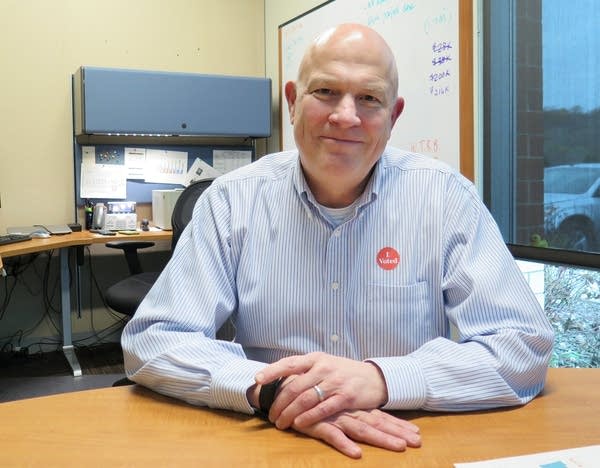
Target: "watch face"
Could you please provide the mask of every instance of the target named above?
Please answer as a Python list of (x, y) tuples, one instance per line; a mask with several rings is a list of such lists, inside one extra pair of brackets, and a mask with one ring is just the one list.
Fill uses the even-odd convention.
[(277, 380), (261, 386), (259, 394), (259, 400), (260, 410), (268, 415), (269, 410), (272, 405), (276, 395), (276, 393), (281, 383), (281, 379), (277, 379)]

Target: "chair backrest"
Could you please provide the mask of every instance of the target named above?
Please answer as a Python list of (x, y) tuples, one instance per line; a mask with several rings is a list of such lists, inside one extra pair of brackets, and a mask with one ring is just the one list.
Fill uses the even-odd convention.
[(210, 186), (214, 179), (209, 179), (196, 182), (191, 184), (183, 190), (181, 194), (178, 198), (174, 206), (171, 220), (172, 230), (172, 238), (171, 251), (173, 251), (182, 232), (191, 219), (194, 207), (199, 196)]

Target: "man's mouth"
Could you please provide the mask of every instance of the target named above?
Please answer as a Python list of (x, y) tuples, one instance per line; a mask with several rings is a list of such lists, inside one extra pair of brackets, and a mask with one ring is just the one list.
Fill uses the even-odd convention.
[(331, 141), (332, 142), (342, 144), (357, 144), (361, 143), (361, 141), (356, 139), (340, 137), (324, 135), (321, 138), (327, 141)]

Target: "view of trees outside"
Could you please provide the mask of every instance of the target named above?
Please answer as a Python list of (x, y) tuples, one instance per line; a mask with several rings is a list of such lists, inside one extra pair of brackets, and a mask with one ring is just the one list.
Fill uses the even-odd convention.
[(581, 251), (600, 252), (600, 88), (597, 83), (600, 72), (600, 62), (597, 57), (600, 46), (600, 2), (593, 0), (574, 0), (567, 2), (556, 0), (541, 0), (541, 45), (542, 53), (544, 196), (544, 211), (545, 237), (539, 245)]
[[(544, 157), (546, 166), (553, 166), (563, 164), (592, 163), (599, 163), (600, 137), (600, 107), (586, 112), (580, 106), (569, 109), (544, 109)], [(600, 73), (600, 66), (598, 72)]]
[[(484, 159), (488, 169), (485, 190), (488, 204), (507, 243), (537, 247), (543, 259), (543, 248), (600, 253), (600, 85), (600, 0), (516, 0), (507, 4), (486, 0), (486, 54), (484, 58), (484, 81), (488, 85), (484, 108)], [(523, 269), (555, 330), (555, 342), (550, 365), (556, 367), (600, 367), (600, 260), (596, 269), (588, 270), (564, 266), (530, 263), (533, 272)]]
[[(544, 157), (544, 217), (548, 247), (600, 252), (600, 89), (598, 82), (600, 67), (598, 52), (600, 45), (600, 2), (593, 0), (574, 0), (567, 2), (556, 0), (542, 0), (543, 153)], [(600, 367), (600, 271), (545, 265), (544, 270), (545, 310), (555, 330), (556, 335), (551, 367)]]
[(583, 270), (562, 266), (545, 265), (544, 269), (545, 305), (545, 311), (555, 331), (555, 342), (550, 367), (600, 367), (600, 271)]

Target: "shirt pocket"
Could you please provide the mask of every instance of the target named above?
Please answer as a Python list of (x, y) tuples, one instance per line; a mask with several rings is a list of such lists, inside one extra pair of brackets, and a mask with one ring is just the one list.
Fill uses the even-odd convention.
[(365, 324), (382, 343), (382, 349), (392, 349), (390, 355), (401, 355), (408, 354), (436, 336), (432, 326), (434, 313), (429, 295), (428, 282), (420, 282), (410, 285), (395, 286), (376, 284), (369, 284), (367, 298), (367, 305), (371, 319), (369, 324)]

